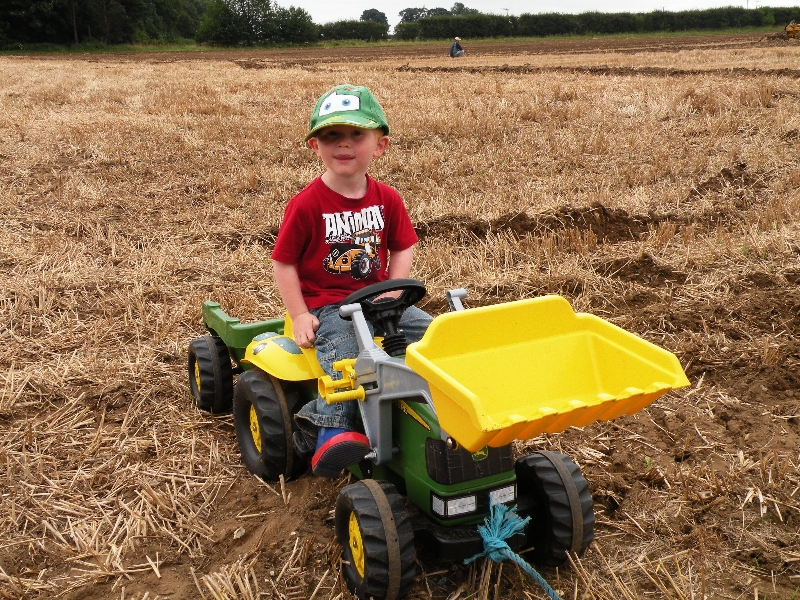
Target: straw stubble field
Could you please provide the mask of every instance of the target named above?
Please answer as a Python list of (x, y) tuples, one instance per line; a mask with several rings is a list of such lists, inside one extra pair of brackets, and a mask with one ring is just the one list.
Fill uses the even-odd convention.
[[(678, 354), (693, 384), (636, 415), (531, 441), (524, 447), (561, 449), (581, 464), (596, 502), (596, 543), (572, 568), (542, 571), (564, 598), (604, 599), (794, 598), (800, 585), (800, 410), (798, 324), (800, 305), (800, 44), (759, 44), (754, 37), (643, 41), (482, 45), (457, 64), (433, 56), (429, 46), (365, 56), (363, 50), (241, 52), (170, 56), (0, 57), (0, 598), (348, 598), (339, 578), (330, 511), (343, 480), (330, 482), (309, 476), (271, 487), (249, 476), (240, 463), (230, 416), (212, 418), (191, 407), (184, 374), (187, 341), (202, 334), (199, 303), (212, 298), (243, 321), (279, 316), (282, 310), (267, 259), (286, 201), (320, 170), (302, 141), (309, 108), (324, 88), (345, 81), (370, 85), (384, 103), (393, 129), (391, 147), (372, 174), (401, 190), (421, 238), (413, 274), (428, 284), (427, 311), (445, 311), (444, 290), (464, 286), (473, 307), (553, 292)], [(545, 598), (516, 568), (442, 564), (422, 553), (413, 598)]]

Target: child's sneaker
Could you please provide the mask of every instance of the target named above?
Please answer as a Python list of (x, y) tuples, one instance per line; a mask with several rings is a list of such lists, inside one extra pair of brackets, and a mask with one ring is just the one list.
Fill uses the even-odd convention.
[(314, 440), (312, 437), (311, 439), (300, 430), (298, 430), (293, 433), (293, 444), (295, 452), (301, 459), (310, 459), (314, 453), (316, 445)]
[(344, 429), (319, 427), (318, 432), (316, 451), (311, 460), (312, 470), (315, 475), (331, 478), (337, 478), (342, 470), (361, 461), (370, 451), (369, 440), (365, 435)]

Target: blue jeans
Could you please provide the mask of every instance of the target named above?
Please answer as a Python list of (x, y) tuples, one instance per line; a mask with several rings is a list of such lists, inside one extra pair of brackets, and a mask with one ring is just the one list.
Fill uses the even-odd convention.
[[(332, 304), (309, 310), (319, 321), (315, 343), (318, 361), (325, 372), (334, 379), (339, 379), (341, 374), (333, 371), (332, 363), (347, 358), (356, 358), (359, 350), (352, 322), (341, 318), (338, 312), (338, 305)], [(357, 401), (339, 402), (328, 404), (319, 395), (316, 399), (306, 403), (294, 417), (305, 439), (309, 443), (316, 440), (317, 427), (340, 428), (352, 431), (356, 429), (356, 418), (358, 411)], [(433, 317), (415, 306), (410, 306), (404, 313), (399, 323), (399, 327), (404, 333), (408, 342), (412, 343), (421, 339)], [(368, 323), (371, 332), (375, 335), (373, 324)], [(378, 331), (379, 336), (384, 332)]]

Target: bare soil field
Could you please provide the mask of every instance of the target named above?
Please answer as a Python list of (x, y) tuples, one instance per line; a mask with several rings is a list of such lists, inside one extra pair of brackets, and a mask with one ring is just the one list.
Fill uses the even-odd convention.
[[(761, 41), (762, 34), (736, 34), (730, 35), (629, 38), (613, 38), (609, 37), (590, 39), (583, 38), (556, 40), (545, 38), (540, 40), (507, 42), (497, 41), (468, 43), (468, 57), (478, 57), (483, 60), (490, 56), (522, 57), (526, 56), (601, 53), (627, 54), (647, 52), (675, 52), (689, 50), (710, 49), (714, 50), (750, 48)], [(337, 62), (370, 62), (378, 60), (423, 59), (448, 58), (449, 44), (430, 43), (422, 44), (396, 45), (377, 45), (365, 47), (341, 47), (325, 48), (260, 50), (244, 49), (195, 52), (176, 52), (92, 54), (90, 60), (107, 61), (128, 60), (132, 61), (157, 62), (183, 60), (250, 60), (309, 65)], [(783, 42), (775, 40), (770, 43), (794, 44), (794, 39)], [(53, 58), (62, 61), (62, 56)]]
[[(800, 596), (800, 44), (742, 35), (468, 44), (465, 59), (452, 61), (439, 46), (68, 56), (0, 56), (0, 597), (93, 599), (345, 599), (331, 517), (337, 491), (348, 482), (305, 476), (280, 486), (250, 477), (240, 461), (230, 416), (212, 417), (193, 408), (187, 389), (186, 343), (201, 335), (200, 303), (211, 298), (245, 322), (283, 314), (268, 258), (286, 202), (321, 170), (302, 141), (313, 100), (335, 83), (370, 85), (384, 105), (392, 128), (392, 143), (371, 174), (401, 191), (420, 236), (413, 274), (429, 287), (421, 306), (436, 315), (446, 310), (445, 290), (465, 286), (471, 307), (554, 293), (565, 296), (577, 310), (595, 313), (676, 353), (693, 383), (634, 415), (521, 443), (517, 450), (556, 449), (579, 462), (596, 501), (596, 541), (570, 568), (540, 570), (563, 598), (597, 600), (658, 598), (788, 600)], [(447, 564), (421, 551), (412, 599), (545, 598), (543, 592), (514, 566)]]

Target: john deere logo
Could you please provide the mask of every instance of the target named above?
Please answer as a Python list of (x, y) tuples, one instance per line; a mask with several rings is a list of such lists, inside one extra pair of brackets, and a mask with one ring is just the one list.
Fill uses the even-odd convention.
[(476, 452), (472, 454), (472, 459), (477, 462), (484, 460), (488, 457), (488, 448), (486, 445), (485, 447)]

